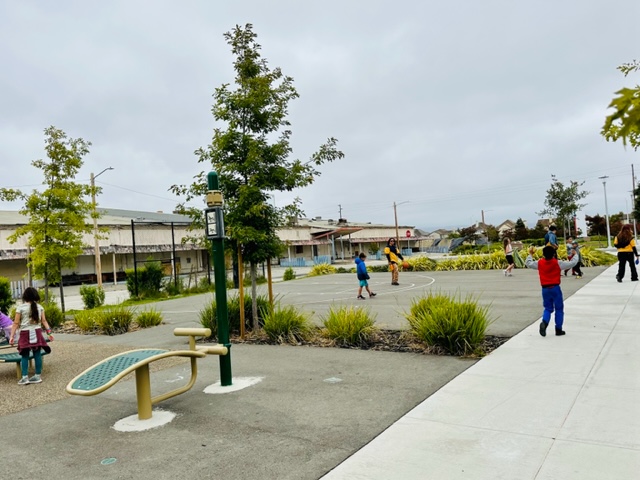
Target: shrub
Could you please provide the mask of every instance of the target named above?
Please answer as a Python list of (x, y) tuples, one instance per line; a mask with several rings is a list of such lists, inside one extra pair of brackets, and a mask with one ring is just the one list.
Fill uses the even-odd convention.
[(288, 267), (285, 271), (283, 275), (283, 280), (286, 281), (292, 280), (296, 278), (296, 275), (292, 267)]
[(141, 312), (136, 316), (136, 323), (142, 328), (146, 328), (156, 326), (162, 324), (163, 318), (162, 313), (152, 308)]
[(46, 303), (44, 302), (41, 303), (44, 309), (45, 313), (45, 317), (51, 328), (57, 327), (63, 324), (65, 320), (65, 318), (60, 307), (53, 301), (51, 301)]
[[(216, 299), (215, 298), (199, 312), (199, 317), (200, 323), (203, 327), (211, 329), (212, 337), (217, 337), (218, 328), (217, 309)], [(237, 333), (240, 331), (240, 303), (238, 295), (233, 295), (227, 298), (227, 309), (230, 333), (234, 332)], [(245, 330), (251, 330), (253, 324), (252, 305), (252, 300), (250, 296), (244, 295), (244, 304)], [(258, 295), (257, 299), (258, 315), (259, 315), (258, 322), (259, 327), (263, 325), (263, 320), (261, 317), (261, 312), (266, 311), (270, 308), (269, 302), (267, 296), (263, 295)]]
[(75, 313), (74, 320), (77, 327), (84, 332), (90, 332), (95, 330), (98, 328), (96, 324), (96, 318), (99, 313), (94, 311), (83, 310)]
[(96, 313), (95, 322), (98, 327), (107, 335), (114, 335), (128, 332), (134, 316), (134, 310), (125, 306), (117, 305), (115, 306), (111, 306)]
[(280, 343), (298, 343), (308, 338), (312, 328), (310, 321), (306, 315), (298, 311), (295, 307), (291, 305), (283, 307), (278, 303), (272, 313), (269, 308), (261, 312), (261, 315), (264, 320), (264, 330), (269, 338)]
[(378, 328), (374, 324), (374, 317), (372, 317), (368, 309), (357, 308), (352, 306), (342, 306), (335, 308), (332, 306), (326, 316), (322, 317), (324, 328), (323, 334), (327, 337), (332, 339), (338, 344), (344, 346), (362, 346), (368, 344), (373, 334), (377, 332)]
[(469, 354), (479, 346), (484, 339), (486, 329), (490, 322), (488, 318), (488, 307), (482, 307), (477, 304), (477, 300), (471, 296), (467, 296), (463, 302), (457, 297), (439, 293), (429, 293), (428, 295), (412, 302), (410, 313), (405, 315), (409, 323), (411, 332), (420, 340), (429, 346), (439, 346), (452, 355)]
[(103, 305), (105, 298), (105, 293), (102, 287), (82, 285), (79, 291), (82, 297), (83, 302), (85, 309), (92, 309)]
[(318, 264), (313, 266), (307, 276), (317, 276), (331, 274), (336, 274), (336, 268), (329, 264)]
[(14, 302), (11, 289), (11, 285), (9, 279), (4, 277), (0, 277), (0, 309), (3, 313), (8, 314), (11, 307), (15, 302)]
[(336, 273), (340, 274), (345, 273), (350, 273), (350, 269), (343, 267), (337, 267), (336, 269)]
[(169, 277), (165, 283), (164, 282), (163, 288), (167, 295), (171, 296), (175, 296), (179, 295), (184, 292), (185, 289), (183, 279), (179, 277), (176, 282), (172, 277)]
[[(161, 295), (162, 281), (164, 276), (160, 262), (150, 262), (137, 269), (138, 287), (138, 297), (156, 298)], [(131, 297), (135, 297), (135, 281), (136, 277), (134, 268), (125, 270), (127, 288)]]

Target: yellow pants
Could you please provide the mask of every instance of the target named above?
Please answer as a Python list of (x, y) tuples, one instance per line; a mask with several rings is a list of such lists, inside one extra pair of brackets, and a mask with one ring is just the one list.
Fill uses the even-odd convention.
[(398, 283), (399, 273), (399, 268), (397, 264), (395, 263), (391, 263), (390, 267), (392, 276), (392, 283)]

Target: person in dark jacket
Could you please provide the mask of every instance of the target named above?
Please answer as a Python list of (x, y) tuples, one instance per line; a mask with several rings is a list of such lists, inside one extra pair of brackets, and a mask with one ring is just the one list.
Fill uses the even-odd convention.
[(561, 272), (566, 269), (572, 269), (578, 262), (580, 256), (575, 256), (569, 261), (559, 261), (556, 257), (556, 251), (553, 246), (547, 245), (542, 249), (543, 258), (537, 261), (533, 261), (533, 255), (536, 251), (536, 247), (531, 246), (525, 263), (528, 268), (537, 269), (539, 274), (542, 291), (543, 305), (544, 309), (539, 329), (540, 336), (546, 336), (546, 331), (552, 315), (555, 310), (555, 332), (557, 336), (565, 335), (566, 332), (562, 329), (564, 317), (564, 308), (563, 295), (560, 287), (561, 279)]
[(367, 270), (365, 262), (366, 254), (360, 253), (358, 257), (355, 259), (356, 267), (356, 271), (357, 277), (359, 281), (359, 285), (357, 299), (364, 300), (365, 298), (362, 294), (362, 289), (365, 288), (369, 295), (369, 297), (375, 297), (377, 294), (371, 291), (368, 285), (369, 276)]

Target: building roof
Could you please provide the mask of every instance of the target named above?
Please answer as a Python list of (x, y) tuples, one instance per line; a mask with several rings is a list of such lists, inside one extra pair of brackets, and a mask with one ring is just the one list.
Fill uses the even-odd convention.
[[(98, 220), (99, 225), (130, 225), (132, 220), (137, 222), (174, 223), (190, 223), (193, 221), (187, 216), (178, 214), (158, 212), (149, 212), (129, 210), (98, 208), (98, 212), (102, 215)], [(28, 222), (27, 217), (23, 216), (17, 211), (6, 211), (0, 210), (0, 225), (5, 226), (10, 226), (23, 225)], [(87, 224), (92, 222), (91, 217), (87, 217)]]

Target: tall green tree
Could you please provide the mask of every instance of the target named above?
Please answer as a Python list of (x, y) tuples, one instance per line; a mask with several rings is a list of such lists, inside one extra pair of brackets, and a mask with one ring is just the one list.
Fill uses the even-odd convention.
[(558, 180), (556, 176), (552, 175), (552, 183), (547, 192), (544, 204), (546, 207), (537, 214), (541, 216), (547, 216), (555, 221), (558, 228), (564, 232), (568, 221), (573, 218), (576, 212), (582, 209), (586, 204), (579, 202), (583, 199), (590, 193), (579, 188), (585, 183), (583, 182), (570, 181), (569, 185), (566, 186)]
[[(291, 132), (288, 117), (289, 102), (299, 97), (292, 78), (283, 74), (280, 68), (270, 68), (266, 59), (262, 58), (256, 34), (251, 23), (244, 26), (237, 26), (223, 35), (235, 58), (233, 65), (235, 72), (234, 85), (224, 84), (215, 89), (212, 114), (219, 127), (214, 129), (212, 142), (208, 147), (197, 149), (198, 162), (207, 165), (219, 174), (220, 188), (225, 198), (225, 224), (228, 243), (235, 253), (240, 247), (244, 259), (250, 263), (252, 290), (254, 328), (258, 328), (257, 321), (256, 266), (261, 262), (279, 255), (283, 246), (276, 233), (277, 228), (292, 220), (292, 212), (300, 212), (298, 199), (293, 204), (278, 208), (269, 202), (271, 192), (289, 191), (310, 185), (321, 173), (315, 168), (345, 156), (337, 147), (337, 140), (331, 137), (305, 162), (290, 158), (292, 151), (290, 144)], [(204, 198), (207, 187), (205, 170), (195, 176), (192, 185), (174, 185), (169, 189), (186, 200), (177, 210), (192, 217), (195, 227), (203, 227), (202, 212), (199, 208), (185, 206), (187, 201)]]
[(75, 178), (83, 163), (83, 157), (88, 154), (91, 143), (80, 138), (76, 139), (68, 138), (64, 131), (52, 126), (45, 129), (45, 149), (48, 159), (31, 161), (31, 165), (42, 171), (44, 188), (27, 193), (13, 189), (0, 189), (0, 200), (10, 201), (23, 200), (25, 205), (18, 211), (28, 218), (28, 222), (18, 227), (8, 239), (12, 244), (25, 235), (32, 254), (28, 257), (28, 264), (35, 278), (43, 278), (45, 282), (45, 301), (49, 300), (48, 284), (59, 282), (62, 308), (64, 313), (64, 298), (61, 274), (64, 267), (73, 268), (76, 264), (76, 258), (83, 253), (83, 234), (92, 232), (92, 226), (85, 221), (92, 213), (92, 204), (90, 200), (91, 186), (75, 182)]
[(520, 216), (515, 223), (514, 232), (515, 240), (524, 240), (531, 237), (529, 237), (529, 232), (522, 218)]
[[(613, 112), (606, 117), (601, 133), (608, 141), (614, 141), (621, 140), (625, 146), (629, 143), (636, 151), (640, 145), (640, 85), (636, 85), (631, 88), (625, 87), (615, 93), (615, 96), (609, 105)], [(636, 60), (619, 66), (618, 69), (626, 78), (631, 72), (640, 72), (640, 62)]]

